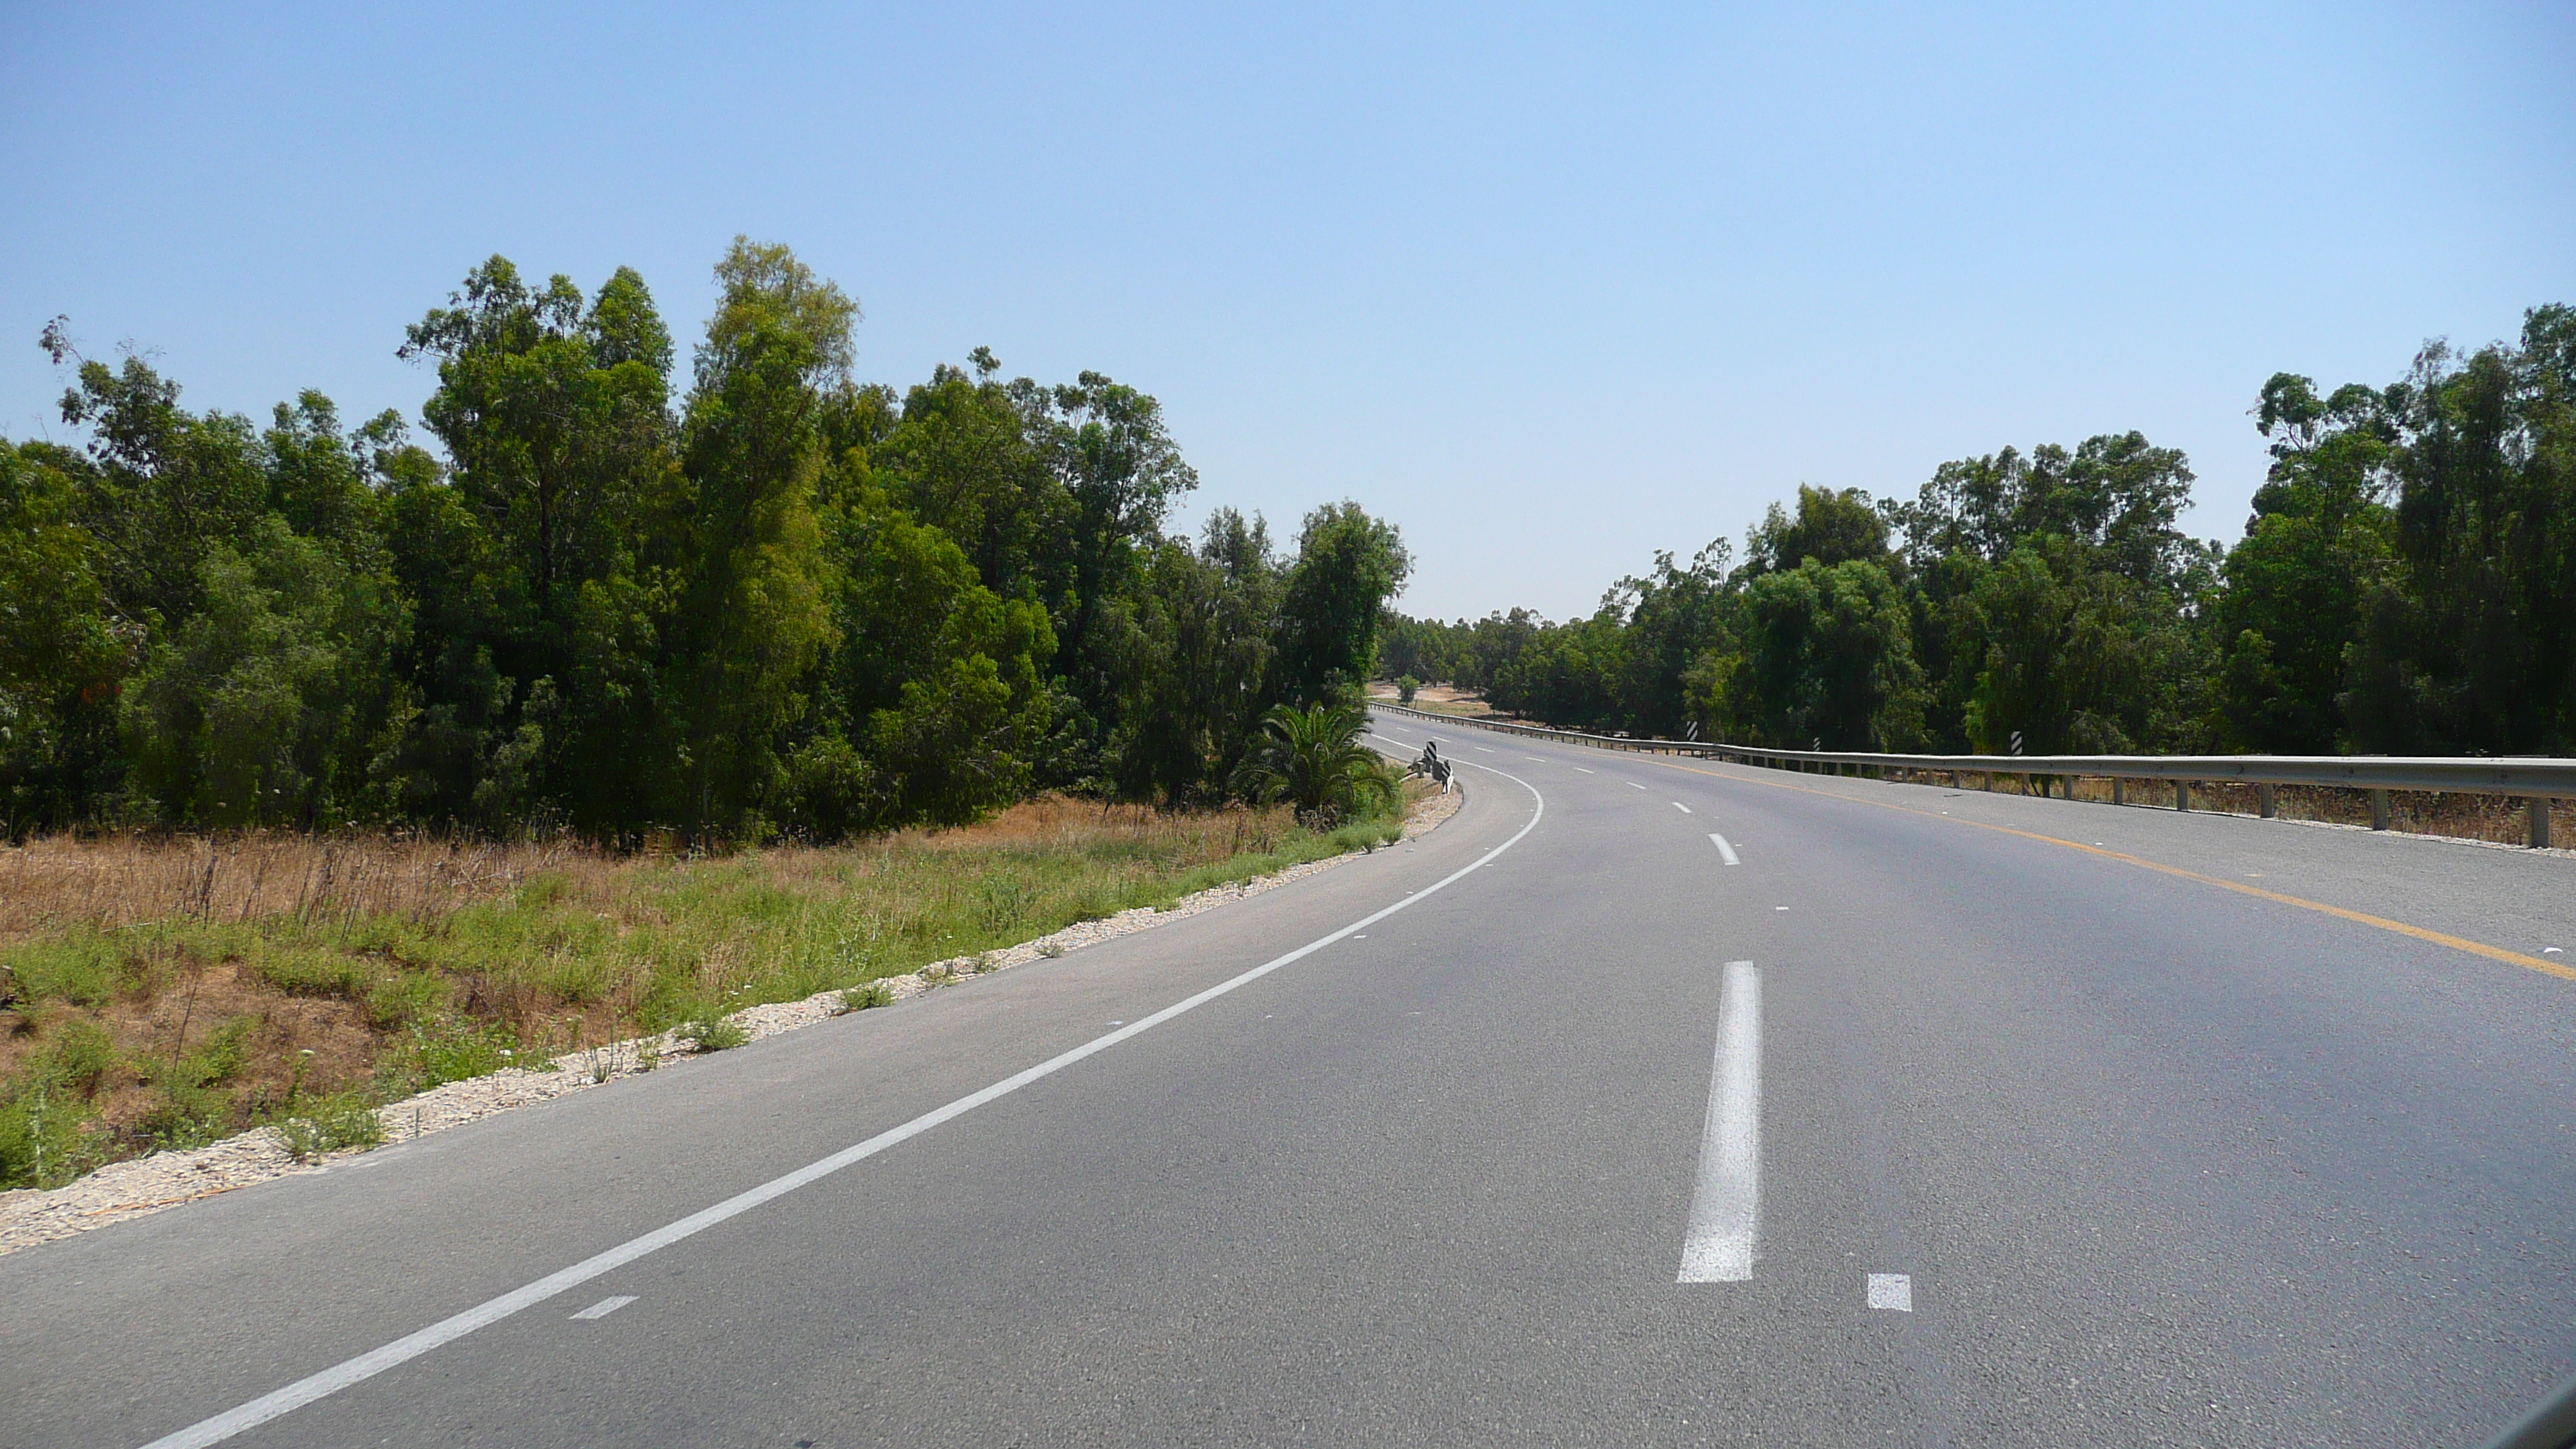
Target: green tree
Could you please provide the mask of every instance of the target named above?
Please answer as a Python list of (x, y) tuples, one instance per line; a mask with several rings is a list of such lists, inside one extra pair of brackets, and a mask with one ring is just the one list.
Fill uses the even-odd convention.
[(1261, 688), (1273, 661), (1284, 582), (1263, 521), (1221, 508), (1210, 516), (1196, 550), (1183, 540), (1168, 540), (1154, 551), (1135, 597), (1130, 650), (1122, 672), (1126, 685), (1117, 784), (1130, 795), (1157, 794), (1174, 803), (1202, 802), (1222, 795), (1245, 747), (1247, 734), (1267, 702)]
[(2363, 599), (2388, 568), (2393, 520), (2378, 497), (2397, 431), (2378, 393), (2350, 385), (2321, 400), (2308, 379), (2279, 373), (2266, 384), (2257, 412), (2259, 428), (2270, 441), (2273, 461), (2243, 538), (2227, 553), (2209, 622), (2219, 659), (2213, 691), (2219, 741), (2228, 748), (2276, 753), (2327, 753), (2338, 747), (2347, 652), (2360, 635)]
[(1395, 525), (1371, 517), (1354, 502), (1322, 506), (1306, 516), (1286, 583), (1270, 696), (1300, 706), (1354, 692), (1375, 674), (1378, 623), (1387, 604), (1401, 590), (1412, 566)]
[(1717, 539), (1700, 552), (1687, 568), (1676, 567), (1672, 554), (1659, 551), (1652, 574), (1623, 580), (1618, 590), (1625, 616), (1614, 689), (1622, 728), (1643, 736), (1678, 737), (1695, 717), (1684, 678), (1698, 657), (1730, 638), (1729, 545)]
[(194, 415), (179, 406), (180, 388), (133, 355), (116, 370), (74, 353), (57, 318), (41, 341), (57, 363), (77, 363), (76, 381), (60, 401), (63, 421), (91, 432), (84, 463), (76, 472), (70, 520), (91, 539), (96, 574), (114, 617), (147, 632), (196, 612), (204, 576), (200, 564), (208, 547), (242, 535), (266, 513), (268, 488), (258, 433), (246, 418), (222, 414)]
[(74, 522), (79, 457), (44, 444), (12, 445), (0, 439), (0, 758), (0, 826), (14, 839), (33, 829), (61, 828), (84, 820), (99, 797), (114, 789), (121, 762), (115, 735), (115, 701), (138, 630), (112, 621), (91, 536)]
[(674, 816), (694, 834), (731, 835), (749, 824), (760, 804), (782, 783), (779, 750), (787, 730), (804, 715), (809, 671), (836, 639), (827, 598), (831, 585), (816, 508), (823, 453), (824, 393), (846, 385), (858, 305), (780, 246), (738, 239), (715, 270), (723, 295), (696, 358), (696, 380), (686, 408), (682, 453), (687, 503), (677, 609), (669, 623), (670, 683), (683, 743), (675, 779)]
[(149, 811), (168, 823), (215, 827), (276, 823), (318, 829), (382, 813), (370, 785), (370, 767), (387, 749), (393, 644), (408, 626), (408, 611), (389, 574), (355, 567), (323, 541), (298, 535), (272, 515), (237, 542), (211, 541), (200, 558), (202, 607), (154, 649), (122, 699), (137, 796)]
[(2188, 629), (2167, 598), (2116, 571), (2088, 567), (2083, 547), (2060, 535), (2040, 534), (2026, 540), (1999, 564), (1978, 574), (1974, 586), (1956, 605), (1952, 622), (1952, 687), (1964, 698), (1967, 741), (1981, 753), (2007, 753), (2014, 733), (2022, 734), (2026, 753), (2124, 753), (2161, 747), (2182, 736), (2197, 697), (2190, 687), (2200, 672)]
[(2409, 378), (2380, 394), (2399, 431), (2387, 463), (2394, 485), (2394, 563), (2364, 600), (2362, 628), (2351, 649), (2345, 710), (2355, 747), (2396, 752), (2551, 753), (2576, 749), (2576, 309), (2554, 304), (2528, 312), (2519, 345), (2498, 344), (2462, 357), (2438, 342), (2423, 350)]
[(990, 352), (979, 347), (973, 357), (976, 377), (942, 363), (928, 383), (911, 387), (866, 456), (891, 496), (915, 516), (956, 540), (986, 586), (1004, 594), (1042, 598), (1070, 625), (1078, 591), (1070, 554), (1075, 519), (1073, 499), (1055, 467), (1053, 395), (1030, 381), (999, 382)]
[(1759, 574), (1745, 586), (1741, 617), (1741, 664), (1705, 667), (1701, 677), (1711, 685), (1725, 685), (1733, 697), (1709, 702), (1706, 713), (1728, 718), (1755, 740), (1805, 749), (1818, 741), (1834, 749), (1904, 749), (1912, 746), (1919, 731), (1919, 671), (1912, 653), (1908, 614), (1902, 592), (1881, 565), (1852, 559), (1828, 567), (1810, 553), (1794, 568)]
[(639, 275), (620, 268), (589, 301), (562, 275), (534, 288), (508, 260), (496, 256), (468, 275), (458, 294), (408, 329), (401, 356), (436, 360), (439, 383), (422, 412), (451, 460), (446, 476), (416, 465), (390, 470), (384, 487), (386, 537), (404, 590), (420, 604), (417, 631), (402, 659), (417, 711), (395, 767), (406, 813), (506, 828), (540, 808), (596, 830), (633, 829), (647, 820), (676, 761), (676, 730), (664, 716), (663, 630), (687, 551), (673, 548), (681, 496), (668, 400), (672, 345)]
[(795, 745), (788, 766), (787, 819), (822, 838), (918, 823), (957, 823), (1013, 799), (1029, 782), (1034, 748), (1047, 731), (1055, 698), (1043, 675), (1056, 647), (1046, 611), (1030, 600), (1004, 599), (981, 585), (960, 546), (871, 488), (842, 493), (823, 515), (837, 646), (820, 661), (809, 735)]
[(1753, 574), (1797, 569), (1809, 557), (1828, 567), (1853, 560), (1885, 565), (1889, 560), (1888, 522), (1872, 504), (1869, 494), (1859, 489), (1829, 490), (1802, 484), (1798, 486), (1794, 518), (1775, 502), (1749, 536), (1746, 568)]

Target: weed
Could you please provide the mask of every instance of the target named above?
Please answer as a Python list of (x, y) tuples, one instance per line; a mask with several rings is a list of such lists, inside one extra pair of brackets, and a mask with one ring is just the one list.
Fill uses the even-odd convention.
[(362, 1093), (353, 1092), (315, 1099), (304, 1112), (280, 1118), (274, 1125), (289, 1153), (299, 1160), (312, 1161), (330, 1152), (353, 1147), (373, 1147), (385, 1138), (381, 1117)]
[(1044, 957), (1050, 959), (1061, 958), (1065, 953), (1067, 948), (1061, 941), (1050, 939), (1041, 944), (1039, 948), (1040, 954)]
[(514, 1063), (516, 1038), (506, 1027), (496, 1023), (477, 1023), (461, 1017), (447, 1016), (413, 1023), (378, 1069), (387, 1096), (411, 1095), (449, 1082), (487, 1075)]
[(710, 1053), (739, 1047), (751, 1040), (748, 1031), (724, 1016), (711, 1013), (676, 1027), (675, 1035), (701, 1053)]
[(264, 981), (291, 995), (359, 999), (366, 996), (377, 972), (367, 958), (350, 954), (329, 943), (293, 940), (265, 939), (251, 952), (251, 966)]
[(891, 1005), (895, 1000), (893, 982), (878, 980), (845, 989), (840, 993), (839, 1000), (842, 1011), (859, 1011)]
[(131, 986), (134, 977), (127, 943), (93, 929), (74, 929), (55, 939), (26, 942), (11, 948), (9, 964), (17, 980), (18, 995), (27, 1002), (58, 1000), (89, 1008), (103, 1005)]
[(437, 972), (412, 969), (387, 978), (375, 985), (365, 996), (370, 1023), (380, 1029), (398, 1029), (418, 1020), (434, 1019), (450, 1012), (454, 991), (448, 979)]

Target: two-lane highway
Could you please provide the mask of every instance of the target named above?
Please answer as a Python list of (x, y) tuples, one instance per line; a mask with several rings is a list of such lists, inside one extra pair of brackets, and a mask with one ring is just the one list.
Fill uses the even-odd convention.
[[(2576, 944), (2576, 860), (2293, 826), (1813, 777), (1583, 749), (1383, 717), (1390, 752), (1437, 734), (1470, 790), (1460, 817), (1421, 841), (1191, 920), (203, 1204), (0, 1259), (0, 1445), (211, 1442), (264, 1394), (307, 1382), (311, 1400), (241, 1429), (232, 1444), (1921, 1443), (2473, 1443), (2575, 1362), (2576, 982), (2543, 968)], [(363, 1356), (639, 1242), (649, 1244), (555, 1293), (386, 1361)], [(676, 1224), (795, 1177), (790, 1186), (662, 1242)]]

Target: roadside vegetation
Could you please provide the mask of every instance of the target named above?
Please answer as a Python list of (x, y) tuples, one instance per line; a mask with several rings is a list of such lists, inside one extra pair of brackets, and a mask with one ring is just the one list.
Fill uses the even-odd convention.
[[(641, 275), (621, 268), (591, 291), (491, 257), (387, 346), (423, 369), (419, 427), (392, 410), (350, 427), (320, 390), (252, 417), (187, 407), (144, 350), (89, 357), (61, 317), (34, 339), (62, 371), (61, 435), (0, 444), (0, 1187), (59, 1182), (103, 1160), (275, 1121), (300, 1152), (365, 1140), (379, 1100), (619, 1037), (674, 1028), (706, 1050), (739, 1038), (728, 1011), (868, 981), (1383, 838), (1402, 795), (1377, 763), (1351, 756), (1352, 702), (1373, 673), (1379, 620), (1412, 566), (1395, 528), (1348, 501), (1317, 506), (1283, 550), (1263, 519), (1216, 507), (1194, 539), (1166, 526), (1198, 481), (1152, 396), (1093, 371), (1053, 385), (1007, 376), (985, 348), (904, 387), (856, 375), (858, 302), (783, 246), (738, 239), (713, 268), (718, 304), (693, 350), (674, 342)], [(1300, 759), (1269, 760), (1283, 730), (1311, 746)]]
[(1520, 608), (1469, 622), (1389, 618), (1380, 654), (1384, 673), (1425, 681), (1417, 699), (1439, 709), (1430, 680), (1478, 692), (1497, 709), (1558, 727), (1795, 748), (1986, 753), (2576, 754), (2576, 307), (2533, 308), (2518, 339), (2465, 352), (2429, 343), (2397, 382), (2321, 389), (2307, 376), (2275, 374), (2251, 409), (2273, 459), (2241, 539), (2227, 547), (2180, 531), (2194, 476), (2185, 456), (2131, 431), (1942, 463), (1910, 498), (1804, 486), (1750, 529), (1741, 552), (1721, 538), (1684, 564), (1660, 553), (1651, 572), (1617, 582), (1592, 617), (1553, 622)]
[(1316, 507), (1283, 552), (1262, 519), (1216, 507), (1195, 539), (1166, 532), (1171, 511), (1199, 486), (1154, 397), (1093, 371), (1056, 385), (1008, 377), (984, 348), (904, 388), (855, 375), (857, 301), (780, 246), (739, 240), (714, 267), (719, 302), (692, 356), (676, 347), (641, 276), (622, 268), (591, 292), (490, 258), (388, 346), (423, 368), (422, 441), (395, 411), (349, 427), (321, 391), (278, 405), (269, 421), (191, 408), (144, 354), (86, 357), (63, 318), (35, 338), (63, 370), (62, 437), (0, 443), (0, 826), (10, 836), (87, 828), (422, 830), (504, 838), (561, 832), (630, 849), (665, 836), (707, 850), (967, 823), (1040, 792), (1218, 807), (1265, 713), (1347, 697), (1372, 675), (1379, 617), (1411, 568), (1397, 530), (1348, 501)]
[(964, 827), (908, 830), (835, 846), (790, 845), (723, 855), (616, 853), (588, 845), (246, 832), (210, 837), (129, 834), (39, 837), (0, 853), (0, 991), (14, 998), (0, 1013), (0, 1188), (56, 1185), (106, 1161), (276, 1123), (303, 1153), (372, 1141), (375, 1103), (440, 1084), (676, 1026), (711, 1047), (728, 1046), (726, 1012), (868, 982), (1295, 864), (1390, 841), (1400, 834), (1401, 780), (1381, 764), (1366, 785), (1330, 792), (1303, 825), (1289, 803), (1178, 811), (1049, 795)]

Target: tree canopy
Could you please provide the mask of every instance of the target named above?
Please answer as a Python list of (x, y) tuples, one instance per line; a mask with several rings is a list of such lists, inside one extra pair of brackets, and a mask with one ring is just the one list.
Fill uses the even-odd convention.
[(1943, 462), (1908, 500), (1803, 486), (1749, 530), (1741, 565), (1720, 540), (1684, 568), (1662, 553), (1650, 573), (1618, 582), (1591, 617), (1554, 623), (1520, 609), (1449, 623), (1390, 616), (1379, 640), (1385, 670), (1481, 689), (1495, 706), (1564, 726), (1796, 747), (1993, 752), (2174, 752), (2576, 753), (2576, 309), (2554, 304), (2528, 312), (2520, 339), (2467, 353), (2430, 343), (2397, 383), (2320, 388), (2287, 372), (2265, 383), (2252, 412), (2272, 459), (2243, 536), (2232, 548), (2188, 537), (2177, 526), (2195, 478), (2184, 455), (2132, 432)]
[(1318, 508), (1283, 557), (1260, 519), (1216, 509), (1196, 542), (1164, 532), (1173, 507), (1198, 485), (1153, 396), (1094, 371), (1054, 387), (1011, 378), (986, 348), (902, 390), (856, 378), (858, 302), (780, 245), (738, 239), (714, 268), (719, 300), (686, 370), (642, 276), (620, 268), (593, 292), (492, 257), (406, 331), (397, 351), (432, 372), (419, 443), (393, 412), (348, 428), (319, 391), (278, 406), (272, 424), (182, 407), (180, 387), (141, 357), (83, 359), (60, 319), (39, 340), (71, 375), (61, 412), (82, 443), (0, 442), (0, 806), (9, 830), (146, 822), (180, 827), (402, 825), (506, 833), (567, 828), (602, 840), (811, 838), (970, 819), (1042, 787), (1176, 801), (1227, 799), (1273, 705), (1346, 705), (1371, 669), (1380, 617), (1410, 565), (1395, 527), (1346, 502)]

